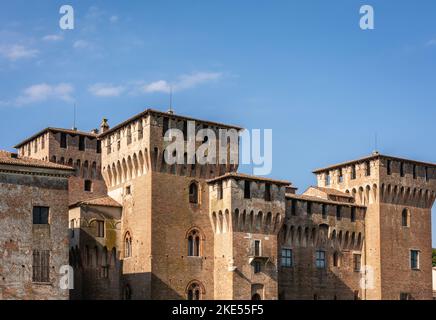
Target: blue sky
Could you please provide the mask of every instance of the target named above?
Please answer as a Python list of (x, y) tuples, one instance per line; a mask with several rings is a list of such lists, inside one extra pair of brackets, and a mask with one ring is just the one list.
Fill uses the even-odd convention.
[[(75, 9), (75, 29), (63, 31), (59, 27), (59, 8), (65, 1), (2, 1), (0, 13), (0, 149), (10, 149), (15, 143), (46, 126), (72, 127), (74, 100), (78, 106), (77, 125), (83, 131), (98, 127), (102, 117), (108, 117), (112, 125), (148, 107), (166, 110), (168, 106), (168, 85), (174, 85), (173, 105), (177, 113), (254, 128), (273, 128), (273, 177), (290, 180), (302, 190), (315, 182), (311, 169), (369, 154), (374, 148), (374, 134), (378, 134), (378, 148), (382, 153), (436, 162), (434, 123), (436, 115), (436, 2), (430, 0), (412, 1), (353, 1), (349, 0), (325, 1), (183, 1), (68, 1)], [(373, 5), (375, 12), (375, 30), (362, 31), (359, 27), (359, 7), (364, 4)]]

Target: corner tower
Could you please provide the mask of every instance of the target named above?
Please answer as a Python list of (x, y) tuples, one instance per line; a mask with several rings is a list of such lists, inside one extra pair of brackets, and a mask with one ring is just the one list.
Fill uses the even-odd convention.
[(367, 207), (365, 222), (365, 233), (366, 289), (366, 299), (431, 299), (432, 295), (431, 282), (431, 209), (436, 196), (436, 164), (411, 160), (374, 153), (367, 157), (315, 170), (319, 187), (327, 187), (336, 189), (352, 195), (357, 203)]

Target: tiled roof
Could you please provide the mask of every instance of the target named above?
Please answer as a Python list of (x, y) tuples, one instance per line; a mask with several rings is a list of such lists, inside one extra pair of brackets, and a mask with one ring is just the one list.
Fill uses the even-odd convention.
[(14, 148), (19, 148), (23, 145), (33, 140), (48, 131), (57, 132), (61, 132), (73, 135), (79, 135), (86, 136), (92, 138), (96, 138), (98, 134), (91, 132), (87, 132), (75, 130), (59, 128), (52, 127), (48, 127), (27, 138), (16, 145), (15, 144)]
[(180, 115), (174, 113), (164, 112), (152, 109), (147, 109), (140, 113), (135, 115), (128, 119), (113, 127), (109, 130), (100, 134), (99, 137), (103, 137), (123, 127), (136, 120), (145, 116), (145, 115), (152, 114), (161, 116), (165, 116), (171, 118), (175, 118), (198, 122), (205, 123), (215, 126), (226, 128), (231, 128), (239, 130), (242, 130), (243, 128), (236, 126), (221, 123), (205, 120), (198, 119)]
[(40, 168), (55, 169), (72, 171), (75, 170), (71, 167), (64, 165), (53, 163), (26, 157), (21, 157), (14, 153), (9, 152), (0, 150), (0, 164), (14, 165), (18, 166), (33, 167)]
[(300, 194), (301, 195), (287, 193), (285, 198), (300, 200), (321, 203), (336, 205), (349, 206), (357, 207), (366, 208), (366, 206), (360, 205), (353, 203), (337, 201), (328, 200), (313, 196), (309, 196)]
[(209, 183), (213, 183), (213, 182), (225, 179), (232, 178), (239, 180), (241, 179), (254, 181), (265, 182), (269, 182), (275, 184), (290, 186), (291, 182), (283, 180), (279, 180), (251, 175), (239, 173), (231, 172), (232, 173), (227, 173), (223, 175), (214, 178), (207, 181)]
[(315, 186), (311, 186), (310, 188), (318, 189), (319, 190), (326, 193), (326, 194), (339, 197), (353, 198), (353, 196), (349, 194), (332, 188), (328, 188)]
[(69, 206), (72, 207), (76, 207), (82, 205), (93, 205), (98, 206), (117, 207), (122, 207), (122, 205), (109, 196), (105, 196), (107, 197), (101, 197), (87, 200), (79, 201)]
[(377, 152), (376, 152), (372, 154), (371, 155), (354, 160), (348, 161), (317, 169), (313, 171), (312, 172), (316, 174), (334, 169), (336, 169), (349, 165), (362, 162), (369, 160), (380, 158), (389, 159), (396, 161), (410, 162), (419, 165), (431, 167), (436, 167), (436, 163), (418, 161), (409, 159), (392, 156), (384, 155)]

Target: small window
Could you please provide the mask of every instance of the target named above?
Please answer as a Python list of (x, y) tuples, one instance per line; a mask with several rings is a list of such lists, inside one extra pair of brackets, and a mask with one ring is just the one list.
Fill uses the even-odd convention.
[(164, 117), (163, 120), (163, 126), (162, 133), (162, 137), (164, 137), (169, 128), (169, 118)]
[(132, 194), (131, 193), (131, 186), (126, 186), (126, 190), (125, 194), (128, 195)]
[(339, 204), (336, 208), (336, 218), (337, 220), (341, 220), (342, 216), (342, 208)]
[(105, 235), (105, 225), (104, 221), (98, 220), (96, 224), (97, 224), (97, 237), (99, 237), (103, 238)]
[(351, 222), (355, 222), (356, 220), (356, 207), (351, 207), (351, 213), (350, 218)]
[(334, 252), (333, 257), (333, 266), (335, 267), (339, 267), (340, 265), (340, 261), (339, 254), (338, 252)]
[(96, 151), (97, 153), (101, 153), (101, 140), (97, 140), (96, 147)]
[(50, 281), (49, 279), (50, 263), (49, 265), (50, 255), (50, 251), (48, 250), (34, 250), (33, 253), (32, 276), (32, 281), (35, 282), (42, 283), (46, 283)]
[(267, 183), (266, 185), (265, 183), (265, 195), (264, 200), (267, 201), (271, 201), (271, 184)]
[(330, 185), (330, 176), (327, 172), (325, 175), (325, 184), (326, 186)]
[(326, 265), (326, 262), (325, 251), (321, 250), (317, 250), (316, 253), (316, 268), (321, 269), (325, 269)]
[(343, 174), (342, 169), (339, 169), (338, 172), (338, 183), (342, 183), (343, 181)]
[(365, 174), (366, 176), (370, 176), (371, 174), (371, 169), (370, 162), (368, 161), (366, 162), (365, 163)]
[(251, 198), (251, 194), (250, 185), (251, 187), (250, 181), (245, 180), (244, 183), (244, 197), (245, 199), (249, 199)]
[(408, 227), (409, 225), (409, 213), (408, 209), (404, 208), (406, 209), (403, 209), (402, 214), (402, 226), (404, 227)]
[(413, 169), (412, 167), (413, 175), (413, 179), (416, 179), (417, 177), (417, 167), (414, 163), (413, 165)]
[(83, 136), (79, 136), (79, 149), (80, 151), (84, 151), (85, 149), (85, 137)]
[(126, 258), (131, 257), (132, 253), (132, 239), (129, 232), (128, 231), (125, 235), (124, 240), (124, 257)]
[(200, 235), (198, 231), (197, 230), (193, 230), (189, 233), (188, 238), (188, 256), (200, 256), (201, 252), (200, 251)]
[(392, 168), (392, 164), (391, 160), (387, 160), (387, 175), (391, 175), (392, 171), (391, 168), (392, 170), (391, 166)]
[(254, 273), (260, 273), (262, 268), (261, 267), (261, 262), (259, 261), (255, 261), (253, 266), (254, 268)]
[(254, 240), (254, 256), (259, 257), (261, 256), (261, 241), (259, 240)]
[(93, 191), (92, 190), (92, 181), (90, 180), (85, 180), (84, 185), (84, 191), (89, 192)]
[(297, 214), (297, 202), (294, 198), (292, 201), (291, 199), (291, 214), (294, 216), (298, 215)]
[(358, 289), (357, 291), (356, 289), (354, 292), (354, 300), (360, 300), (359, 293)]
[(353, 261), (354, 271), (356, 272), (360, 272), (361, 270), (361, 255), (359, 254), (353, 254)]
[(418, 270), (419, 268), (419, 251), (417, 250), (411, 250), (410, 261), (411, 269)]
[(404, 173), (405, 175), (404, 170), (404, 164), (402, 161), (400, 164), (400, 176), (403, 177), (404, 177)]
[(189, 202), (195, 204), (199, 203), (198, 202), (198, 185), (196, 182), (192, 182), (189, 186)]
[(219, 200), (223, 199), (223, 182), (221, 181), (219, 181), (217, 187), (217, 197)]
[(189, 286), (187, 294), (187, 300), (201, 300), (201, 289), (198, 283), (193, 283)]
[(48, 224), (49, 213), (49, 209), (48, 207), (36, 206), (34, 207), (33, 208), (33, 224)]
[(351, 168), (352, 172), (351, 173), (351, 178), (352, 180), (356, 179), (356, 168), (354, 164)]
[(284, 267), (288, 267), (288, 268), (293, 266), (292, 255), (292, 250), (287, 248), (282, 248), (281, 253), (281, 266)]
[(307, 202), (307, 214), (310, 215), (312, 214), (312, 204), (311, 202)]
[(74, 223), (74, 219), (70, 220), (70, 226), (71, 234), (71, 238), (74, 238), (74, 233), (75, 229), (74, 231), (75, 226)]
[(328, 212), (328, 206), (326, 204), (322, 204), (322, 218), (325, 219), (327, 218)]
[(425, 166), (424, 171), (425, 181), (428, 182), (429, 180), (428, 168), (426, 167)]
[(66, 133), (61, 133), (60, 147), (63, 148), (67, 148), (67, 137)]

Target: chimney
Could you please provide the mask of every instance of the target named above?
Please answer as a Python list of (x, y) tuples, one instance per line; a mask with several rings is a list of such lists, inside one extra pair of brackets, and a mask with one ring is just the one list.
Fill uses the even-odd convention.
[(93, 130), (92, 128), (91, 133), (96, 134), (100, 133), (98, 132), (100, 131), (96, 128), (94, 129)]
[(110, 128), (108, 122), (109, 121), (105, 118), (104, 117), (100, 126), (100, 132), (103, 133), (109, 130)]

